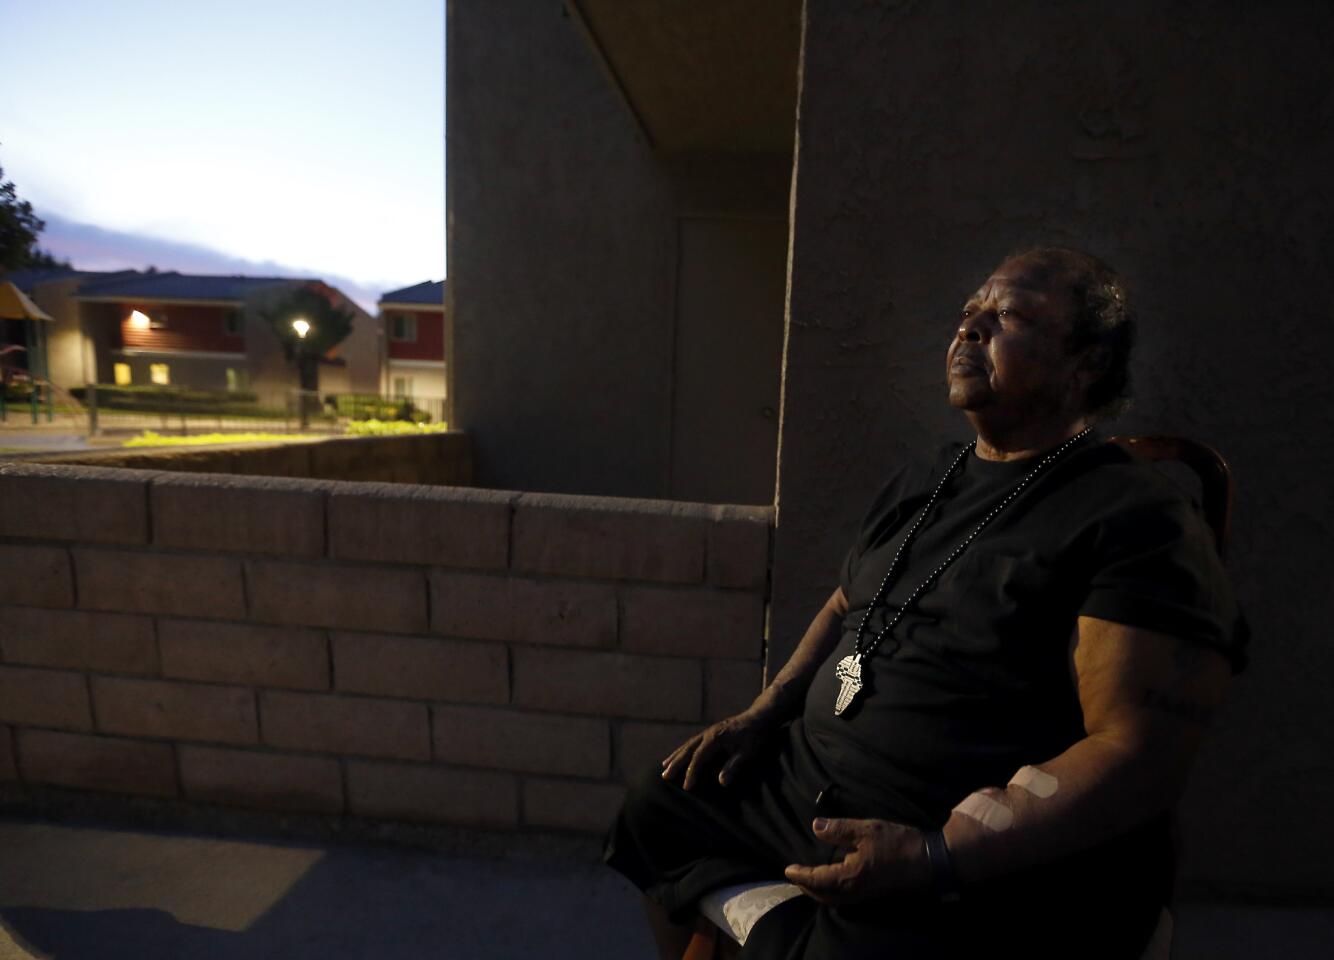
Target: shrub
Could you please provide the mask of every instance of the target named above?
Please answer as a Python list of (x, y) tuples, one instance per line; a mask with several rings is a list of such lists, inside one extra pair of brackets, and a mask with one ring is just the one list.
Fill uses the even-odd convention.
[(379, 436), (446, 432), (449, 426), (444, 423), (429, 423), (399, 420), (385, 421), (371, 419), (369, 420), (354, 420), (348, 423), (346, 430), (348, 435), (361, 436)]
[[(175, 386), (98, 384), (96, 389), (98, 406), (102, 408), (176, 412), (203, 412), (214, 413), (223, 410), (237, 410), (254, 409), (259, 396), (251, 391), (208, 390)], [(85, 403), (86, 388), (78, 385), (68, 391), (77, 399)]]
[(430, 422), (430, 414), (415, 407), (410, 399), (381, 397), (375, 394), (338, 394), (333, 397), (335, 410), (338, 415), (354, 421), (377, 420), (391, 421), (408, 420), (415, 422)]
[(139, 435), (123, 441), (122, 446), (126, 447), (163, 446), (182, 446), (269, 441), (286, 441), (297, 439), (291, 434), (280, 434), (257, 432), (225, 433), (214, 433), (183, 436), (164, 436), (152, 431), (144, 431)]

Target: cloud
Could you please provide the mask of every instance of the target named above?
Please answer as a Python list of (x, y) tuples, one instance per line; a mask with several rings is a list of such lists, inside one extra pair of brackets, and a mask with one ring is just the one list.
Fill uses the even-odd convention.
[(39, 247), (83, 270), (143, 269), (149, 266), (186, 273), (211, 274), (234, 274), (319, 279), (337, 288), (368, 312), (374, 314), (378, 297), (388, 290), (418, 282), (421, 278), (408, 280), (392, 286), (372, 287), (349, 278), (267, 261), (252, 261), (204, 246), (140, 234), (111, 230), (40, 211), (46, 226), (39, 239)]

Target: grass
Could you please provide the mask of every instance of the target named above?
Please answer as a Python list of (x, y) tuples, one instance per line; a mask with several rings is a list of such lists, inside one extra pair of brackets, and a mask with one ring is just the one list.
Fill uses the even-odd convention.
[(139, 435), (123, 441), (122, 447), (188, 446), (230, 443), (266, 442), (271, 441), (287, 441), (307, 438), (301, 435), (255, 432), (197, 434), (184, 436), (164, 436), (152, 431), (144, 431)]

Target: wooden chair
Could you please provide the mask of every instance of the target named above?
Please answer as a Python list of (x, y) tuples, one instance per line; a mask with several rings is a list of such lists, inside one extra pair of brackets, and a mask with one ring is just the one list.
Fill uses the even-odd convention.
[(1115, 436), (1109, 441), (1120, 445), (1137, 458), (1151, 462), (1177, 461), (1190, 468), (1201, 481), (1201, 506), (1204, 517), (1214, 535), (1216, 549), (1220, 558), (1224, 557), (1230, 536), (1234, 493), (1233, 481), (1228, 463), (1216, 449), (1206, 444), (1184, 438), (1161, 436)]
[[(1180, 462), (1193, 471), (1200, 481), (1202, 513), (1212, 532), (1219, 557), (1224, 557), (1230, 535), (1234, 492), (1230, 467), (1218, 451), (1209, 445), (1183, 438), (1164, 436), (1115, 436), (1107, 441), (1120, 445), (1136, 458), (1149, 462)], [(716, 891), (702, 899), (695, 931), (682, 960), (730, 960), (739, 954), (742, 942), (760, 913), (746, 906), (746, 897), (762, 897), (767, 901), (775, 901), (774, 889), (788, 885), (757, 883)], [(1174, 919), (1166, 906), (1140, 960), (1169, 960)], [(738, 915), (745, 915), (750, 923), (736, 921)]]

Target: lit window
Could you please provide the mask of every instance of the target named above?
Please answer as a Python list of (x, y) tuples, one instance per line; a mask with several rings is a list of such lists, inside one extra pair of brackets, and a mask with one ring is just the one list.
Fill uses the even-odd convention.
[(119, 386), (131, 385), (133, 381), (131, 367), (128, 363), (120, 362), (116, 362), (113, 366), (114, 383)]
[(244, 369), (230, 368), (229, 366), (226, 370), (227, 389), (230, 391), (247, 390), (249, 384), (248, 375), (248, 371)]
[(391, 315), (391, 339), (401, 341), (413, 341), (417, 340), (415, 315), (407, 313), (397, 313)]
[(162, 385), (170, 385), (169, 370), (169, 366), (165, 363), (155, 363), (150, 365), (150, 379), (152, 383)]

